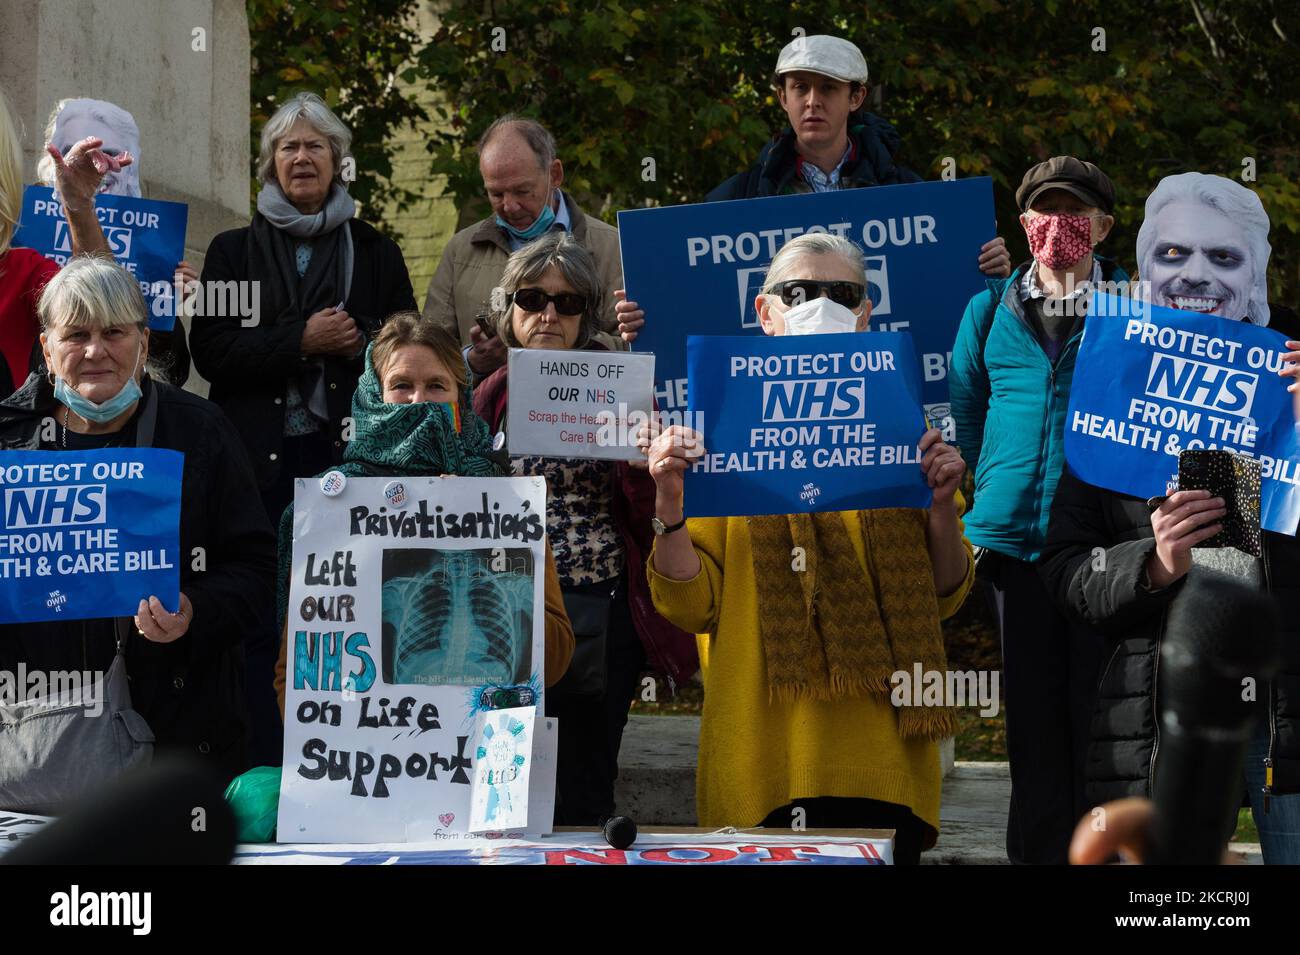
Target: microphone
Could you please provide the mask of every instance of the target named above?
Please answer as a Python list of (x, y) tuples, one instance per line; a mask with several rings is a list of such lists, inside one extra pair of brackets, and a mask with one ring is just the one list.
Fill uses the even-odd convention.
[(223, 797), (223, 782), (211, 768), (189, 757), (157, 757), (150, 766), (129, 771), (69, 806), (65, 814), (0, 857), (0, 865), (226, 865), (232, 859), (236, 844), (236, 827), (233, 814)]
[(1264, 692), (1280, 661), (1279, 617), (1276, 603), (1267, 593), (1247, 587), (1225, 575), (1194, 566), (1168, 610), (1165, 638), (1159, 654), (1157, 683), (1159, 732), (1152, 790), (1154, 812), (1146, 864), (1218, 865), (1236, 820), (1244, 755), (1258, 715), (1255, 693)]
[(637, 835), (637, 828), (635, 824), (630, 818), (623, 816), (602, 816), (599, 823), (604, 837), (608, 844), (613, 848), (621, 850), (626, 849), (634, 843)]

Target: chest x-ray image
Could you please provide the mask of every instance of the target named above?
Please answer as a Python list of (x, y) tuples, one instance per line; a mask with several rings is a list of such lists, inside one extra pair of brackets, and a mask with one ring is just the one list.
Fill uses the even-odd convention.
[(1271, 248), (1268, 238), (1270, 221), (1258, 196), (1248, 187), (1224, 177), (1193, 172), (1163, 178), (1148, 198), (1136, 245), (1140, 274), (1153, 304), (1266, 325), (1269, 321), (1266, 274)]
[(421, 549), (385, 549), (383, 561), (382, 610), (382, 661), (384, 681), (391, 684), (443, 685), (510, 685), (526, 682), (530, 676), (534, 594), (533, 557), (527, 548), (447, 550)]

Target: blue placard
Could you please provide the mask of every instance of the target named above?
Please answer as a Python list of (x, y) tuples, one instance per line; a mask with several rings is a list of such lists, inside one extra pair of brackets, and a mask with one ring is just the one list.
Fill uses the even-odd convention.
[(958, 324), (970, 297), (985, 287), (985, 278), (978, 270), (979, 247), (996, 235), (991, 179), (977, 178), (624, 211), (617, 213), (627, 296), (645, 310), (646, 322), (632, 349), (655, 352), (657, 405), (672, 416), (687, 405), (685, 342), (688, 335), (761, 335), (753, 304), (774, 255), (786, 241), (804, 232), (821, 231), (844, 235), (864, 249), (872, 309), (871, 330), (910, 332), (918, 349), (926, 410), (936, 419), (948, 418), (947, 370)]
[(117, 448), (88, 451), (0, 451), (0, 623), (28, 622), (135, 615), (140, 599), (155, 596), (173, 613), (179, 602), (179, 530), (183, 453), (171, 449)]
[(920, 470), (918, 444), (925, 429), (913, 345), (908, 333), (881, 332), (772, 337), (696, 336), (688, 337), (689, 421), (702, 433), (706, 454), (685, 476), (686, 512), (692, 516), (760, 515), (891, 507), (928, 507), (932, 494)]
[[(169, 332), (175, 323), (174, 278), (176, 266), (183, 258), (189, 206), (182, 203), (104, 194), (95, 197), (96, 212), (115, 260), (139, 279), (148, 309), (150, 328)], [(69, 230), (61, 205), (53, 189), (42, 185), (29, 185), (24, 191), (21, 219), (12, 245), (33, 249), (63, 266), (72, 254)]]
[(1069, 468), (1084, 481), (1113, 491), (1145, 498), (1166, 494), (1166, 483), (1176, 476), (1181, 449), (1222, 448), (1259, 458), (1262, 466), (1261, 523), (1264, 529), (1294, 535), (1300, 518), (1300, 459), (1292, 397), (1279, 373), (1286, 339), (1280, 332), (1248, 324), (1094, 292), (1073, 376), (1064, 445)]

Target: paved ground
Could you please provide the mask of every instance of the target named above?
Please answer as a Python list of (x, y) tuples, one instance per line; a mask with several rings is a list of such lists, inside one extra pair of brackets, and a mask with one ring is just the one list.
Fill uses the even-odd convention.
[[(698, 716), (632, 716), (625, 732), (620, 761), (621, 771), (617, 794), (619, 810), (643, 825), (695, 825), (694, 785), (697, 760)], [(1005, 864), (1005, 821), (1010, 789), (1007, 763), (957, 762), (945, 777), (942, 796), (940, 837), (937, 846), (922, 857), (927, 864)], [(1243, 854), (1247, 863), (1260, 864), (1259, 845), (1233, 844), (1232, 849)]]

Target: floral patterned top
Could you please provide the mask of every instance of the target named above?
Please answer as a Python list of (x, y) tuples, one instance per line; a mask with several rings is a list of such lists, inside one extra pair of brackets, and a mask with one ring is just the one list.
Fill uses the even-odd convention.
[(612, 514), (613, 481), (610, 462), (534, 456), (517, 456), (512, 458), (512, 472), (520, 476), (541, 476), (547, 480), (547, 530), (561, 586), (573, 586), (611, 580), (621, 575), (624, 563), (623, 544)]

